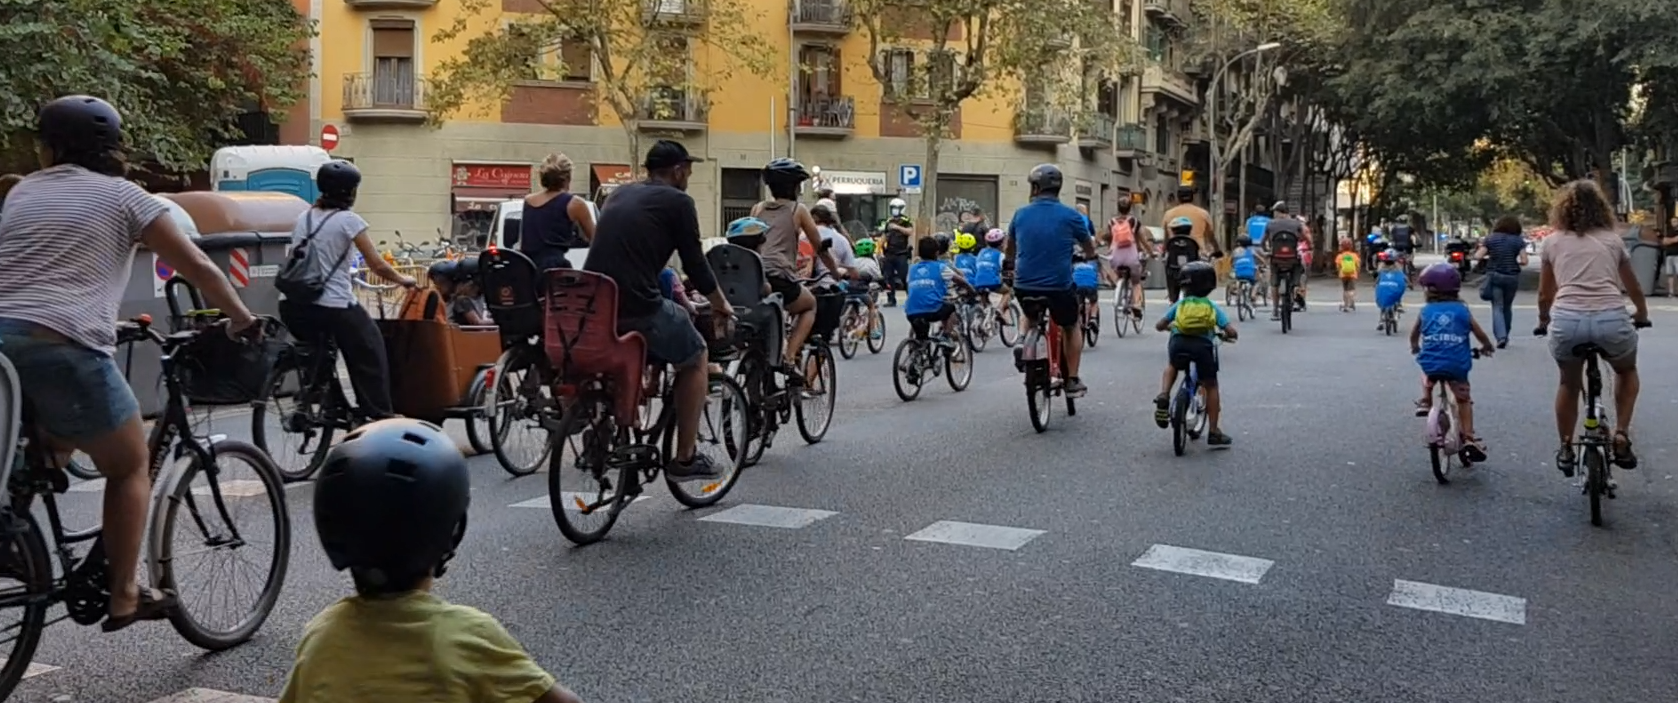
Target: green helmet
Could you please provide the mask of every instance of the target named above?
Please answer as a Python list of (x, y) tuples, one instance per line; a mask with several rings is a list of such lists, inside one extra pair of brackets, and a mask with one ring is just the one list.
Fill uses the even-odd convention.
[(873, 239), (859, 239), (854, 245), (854, 252), (856, 256), (867, 257), (873, 256), (875, 249), (875, 244)]

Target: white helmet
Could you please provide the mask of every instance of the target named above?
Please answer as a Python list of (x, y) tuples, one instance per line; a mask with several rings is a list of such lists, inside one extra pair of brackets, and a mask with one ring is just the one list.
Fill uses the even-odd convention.
[(901, 215), (906, 210), (907, 206), (906, 202), (900, 198), (893, 198), (889, 204), (890, 213), (894, 216)]
[(816, 201), (815, 207), (820, 208), (825, 208), (830, 212), (837, 216), (838, 212), (838, 208), (836, 202), (830, 198), (821, 198)]

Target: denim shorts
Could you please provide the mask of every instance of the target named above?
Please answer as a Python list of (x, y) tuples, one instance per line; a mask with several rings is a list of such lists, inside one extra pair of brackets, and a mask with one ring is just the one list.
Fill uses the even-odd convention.
[(660, 299), (660, 309), (652, 315), (639, 318), (620, 319), (618, 325), (619, 334), (635, 331), (646, 337), (648, 363), (672, 365), (681, 369), (697, 362), (706, 349), (706, 343), (695, 326), (693, 319), (685, 309), (668, 299)]
[(0, 318), (0, 350), (17, 370), (24, 395), (25, 404), (35, 423), (51, 437), (74, 442), (95, 439), (106, 436), (140, 414), (136, 397), (114, 359), (105, 353), (81, 345), (46, 327), (30, 322), (9, 318)]
[(1552, 355), (1557, 361), (1564, 362), (1579, 359), (1572, 353), (1575, 346), (1592, 342), (1602, 349), (1605, 360), (1615, 362), (1633, 358), (1638, 348), (1638, 335), (1633, 324), (1630, 312), (1623, 308), (1587, 312), (1558, 309), (1553, 309), (1548, 335)]

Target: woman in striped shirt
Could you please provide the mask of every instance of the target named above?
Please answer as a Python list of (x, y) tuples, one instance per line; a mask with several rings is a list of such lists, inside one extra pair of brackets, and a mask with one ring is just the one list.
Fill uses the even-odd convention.
[(1487, 260), (1487, 274), (1483, 283), (1485, 296), (1491, 303), (1493, 315), (1493, 334), (1499, 349), (1507, 347), (1512, 323), (1513, 301), (1517, 293), (1521, 273), (1528, 262), (1525, 239), (1522, 235), (1523, 228), (1518, 217), (1507, 215), (1495, 222), (1491, 235), (1480, 242), (1475, 258)]

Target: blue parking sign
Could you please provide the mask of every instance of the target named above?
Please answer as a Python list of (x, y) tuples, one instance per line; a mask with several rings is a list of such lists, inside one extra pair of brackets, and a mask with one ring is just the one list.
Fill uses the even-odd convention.
[(904, 193), (919, 193), (923, 185), (923, 172), (921, 166), (917, 164), (902, 164), (899, 170), (899, 184)]

